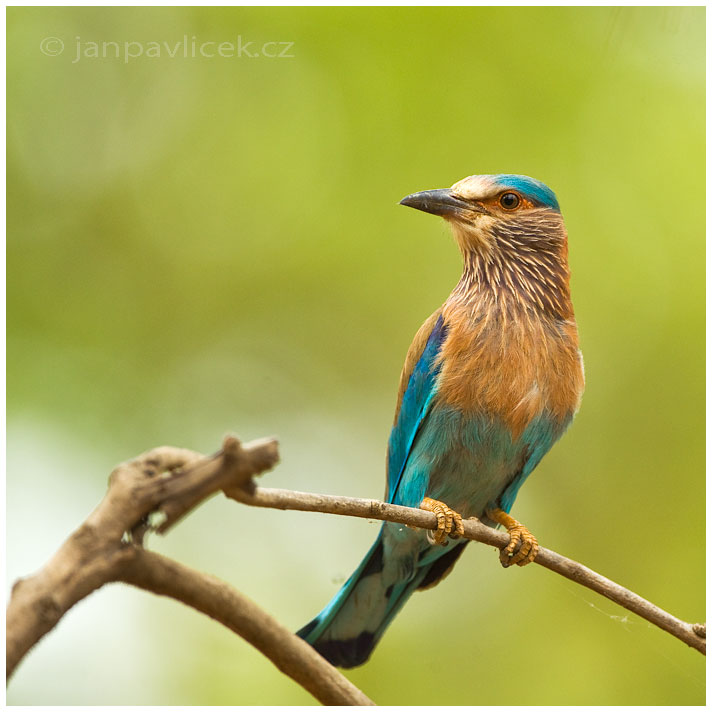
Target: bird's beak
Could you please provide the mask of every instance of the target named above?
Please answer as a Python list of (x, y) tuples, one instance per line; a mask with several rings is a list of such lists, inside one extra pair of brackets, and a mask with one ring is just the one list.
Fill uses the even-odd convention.
[(401, 200), (400, 204), (432, 214), (447, 218), (460, 217), (478, 210), (474, 204), (456, 196), (451, 189), (436, 189), (418, 192), (407, 196)]

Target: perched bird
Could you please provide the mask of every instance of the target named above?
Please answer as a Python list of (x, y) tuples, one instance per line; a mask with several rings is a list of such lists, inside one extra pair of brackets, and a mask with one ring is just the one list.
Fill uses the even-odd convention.
[(387, 522), (361, 564), (323, 611), (297, 633), (333, 664), (351, 668), (365, 662), (393, 618), (414, 591), (429, 588), (445, 578), (464, 549), (462, 517), (476, 517), (491, 526), (503, 525), (510, 533), (509, 545), (501, 553), (502, 564), (522, 566), (534, 560), (538, 547), (535, 537), (509, 514), (521, 485), (571, 422), (579, 406), (584, 384), (583, 365), (570, 295), (567, 235), (556, 197), (545, 184), (523, 175), (471, 175), (447, 189), (429, 190), (408, 195), (400, 203), (448, 220), (464, 261), (462, 276), (445, 303), (426, 320), (412, 342), (402, 371), (394, 424), (388, 444), (386, 501), (436, 513), (439, 529), (427, 532)]

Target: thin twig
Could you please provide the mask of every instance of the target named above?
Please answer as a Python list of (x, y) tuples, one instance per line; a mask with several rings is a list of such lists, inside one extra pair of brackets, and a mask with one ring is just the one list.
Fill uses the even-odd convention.
[[(225, 492), (227, 496), (249, 505), (282, 509), (319, 512), (390, 521), (426, 529), (435, 529), (438, 523), (435, 514), (419, 509), (405, 507), (374, 500), (257, 487), (253, 484), (247, 488), (228, 488)], [(579, 563), (541, 546), (534, 562), (604, 596), (676, 637), (701, 653), (706, 654), (706, 643), (703, 627), (680, 620), (647, 600)], [(465, 538), (494, 546), (500, 550), (509, 543), (509, 535), (485, 525), (474, 518), (464, 521)]]

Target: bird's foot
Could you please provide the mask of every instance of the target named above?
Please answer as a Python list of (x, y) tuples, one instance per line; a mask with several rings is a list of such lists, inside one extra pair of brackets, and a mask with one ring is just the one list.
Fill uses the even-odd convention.
[(450, 508), (443, 502), (426, 497), (420, 504), (420, 509), (432, 512), (437, 516), (437, 530), (428, 530), (427, 534), (428, 540), (431, 544), (440, 544), (444, 546), (447, 544), (447, 537), (455, 539), (464, 535), (464, 528), (461, 515)]
[(488, 518), (506, 527), (510, 535), (510, 540), (507, 546), (500, 550), (500, 563), (506, 568), (514, 564), (524, 566), (535, 560), (539, 547), (536, 537), (523, 525), (501, 509), (493, 509), (486, 512)]

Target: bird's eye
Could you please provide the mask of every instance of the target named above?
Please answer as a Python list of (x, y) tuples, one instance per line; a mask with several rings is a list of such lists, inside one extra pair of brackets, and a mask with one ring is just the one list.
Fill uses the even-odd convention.
[(504, 209), (509, 210), (513, 210), (517, 208), (520, 204), (520, 200), (519, 196), (515, 193), (511, 192), (506, 192), (501, 195), (499, 200), (500, 204)]

